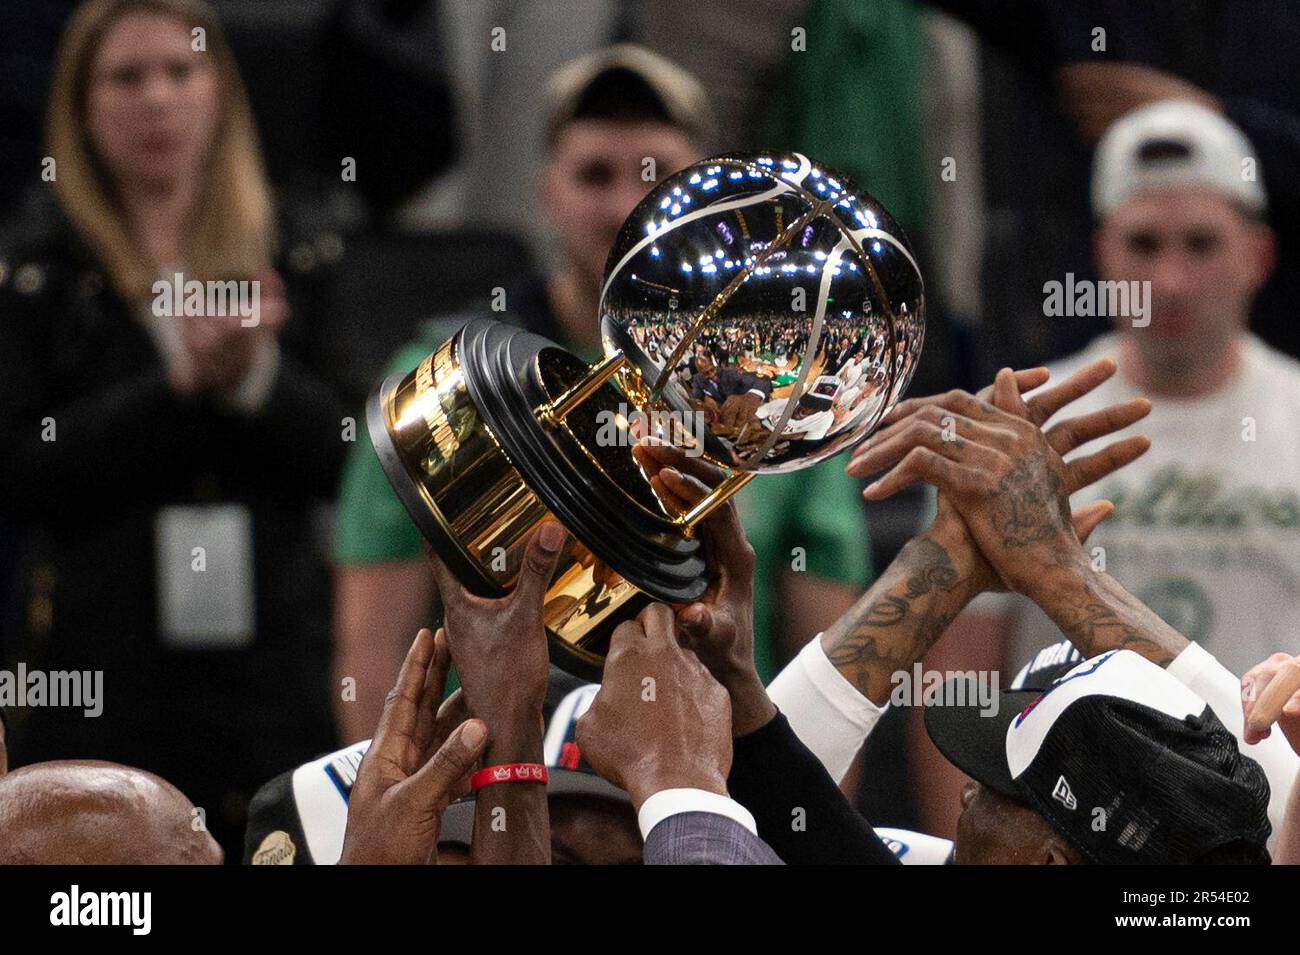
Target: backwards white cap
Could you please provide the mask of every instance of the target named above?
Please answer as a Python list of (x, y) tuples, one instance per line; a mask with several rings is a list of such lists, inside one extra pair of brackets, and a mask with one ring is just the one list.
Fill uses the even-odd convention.
[(1131, 194), (1143, 190), (1195, 185), (1218, 191), (1254, 215), (1262, 214), (1268, 204), (1253, 149), (1245, 134), (1222, 114), (1190, 101), (1168, 100), (1146, 105), (1124, 115), (1108, 129), (1097, 147), (1093, 163), (1092, 204), (1094, 215), (1100, 220)]

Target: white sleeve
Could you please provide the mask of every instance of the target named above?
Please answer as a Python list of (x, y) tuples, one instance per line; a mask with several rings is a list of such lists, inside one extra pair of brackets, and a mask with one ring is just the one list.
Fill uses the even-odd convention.
[(724, 795), (693, 788), (676, 788), (657, 791), (644, 801), (638, 813), (638, 822), (643, 840), (648, 839), (651, 832), (658, 823), (671, 816), (688, 812), (707, 812), (729, 817), (746, 828), (752, 834), (757, 835), (756, 823), (751, 813), (737, 802)]
[(1250, 745), (1242, 742), (1244, 727), (1240, 691), (1240, 680), (1197, 643), (1191, 642), (1168, 667), (1168, 672), (1207, 702), (1218, 718), (1237, 738), (1240, 751), (1260, 764), (1268, 780), (1270, 791), (1268, 814), (1273, 831), (1269, 841), (1270, 850), (1275, 847), (1284, 815), (1289, 792), (1300, 768), (1300, 758), (1290, 747), (1281, 733), (1276, 733), (1256, 744)]
[(862, 695), (831, 663), (822, 648), (819, 633), (768, 686), (769, 697), (786, 717), (795, 734), (816, 756), (837, 783), (845, 776), (855, 756), (885, 710)]

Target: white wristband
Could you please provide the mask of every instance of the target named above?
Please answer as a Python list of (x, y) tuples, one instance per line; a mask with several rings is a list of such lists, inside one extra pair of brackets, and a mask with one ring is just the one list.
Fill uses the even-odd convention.
[(699, 789), (690, 788), (662, 789), (645, 800), (638, 813), (638, 821), (643, 840), (647, 839), (657, 824), (668, 817), (688, 812), (705, 812), (727, 816), (745, 827), (750, 833), (757, 835), (756, 823), (749, 811), (729, 797)]

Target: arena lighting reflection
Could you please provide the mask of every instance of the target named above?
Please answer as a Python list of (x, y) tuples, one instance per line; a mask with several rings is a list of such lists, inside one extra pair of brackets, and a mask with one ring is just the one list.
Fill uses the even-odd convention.
[[(653, 399), (677, 411), (710, 414), (711, 452), (728, 467), (756, 471), (791, 471), (832, 455), (871, 431), (909, 381), (924, 335), (924, 291), (914, 256), (902, 231), (878, 202), (802, 156), (723, 157), (700, 164), (663, 183), (628, 219), (610, 256), (601, 308), (606, 355), (625, 354), (651, 388)], [(764, 399), (746, 422), (723, 421), (718, 402), (700, 393), (698, 358), (720, 365), (728, 382), (747, 380)]]

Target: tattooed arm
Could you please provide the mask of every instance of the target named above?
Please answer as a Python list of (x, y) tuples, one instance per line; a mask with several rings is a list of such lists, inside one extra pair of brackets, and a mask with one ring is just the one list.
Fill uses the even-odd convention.
[(1107, 574), (1094, 570), (1087, 560), (1077, 560), (1050, 569), (1028, 595), (1047, 613), (1085, 658), (1113, 649), (1129, 649), (1162, 666), (1168, 666), (1190, 642)]
[(996, 582), (972, 545), (963, 527), (941, 508), (940, 516), (929, 530), (908, 542), (891, 565), (862, 598), (821, 636), (822, 648), (833, 665), (863, 695), (879, 706), (888, 702), (895, 672), (904, 671), (920, 660), (972, 598)]
[[(1188, 642), (1109, 576), (1093, 569), (1081, 545), (1077, 514), (1072, 522), (1067, 495), (1080, 485), (1078, 470), (1092, 466), (1104, 452), (1066, 463), (1051, 435), (1023, 416), (1003, 409), (1021, 407), (1013, 373), (1003, 370), (994, 385), (993, 404), (964, 393), (953, 392), (892, 425), (858, 458), (863, 469), (893, 468), (864, 492), (869, 499), (883, 498), (918, 479), (933, 483), (960, 514), (979, 550), (1004, 584), (1037, 602), (1086, 657), (1117, 647), (1131, 649), (1166, 666)], [(1114, 409), (1106, 409), (1092, 424), (1099, 426)], [(935, 421), (946, 421), (948, 433), (936, 429)]]

